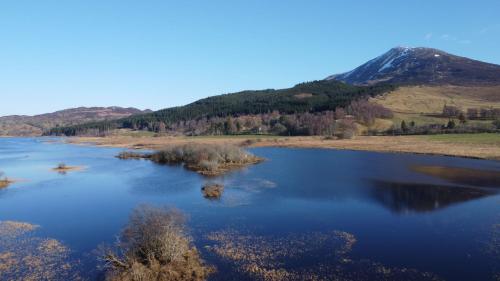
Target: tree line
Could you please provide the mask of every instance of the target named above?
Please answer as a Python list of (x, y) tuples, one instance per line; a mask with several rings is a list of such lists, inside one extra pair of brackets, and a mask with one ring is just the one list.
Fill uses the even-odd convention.
[[(341, 110), (350, 111), (357, 115), (362, 115), (366, 122), (370, 122), (377, 115), (383, 114), (381, 108), (371, 108), (367, 111), (363, 108), (367, 103), (357, 102), (395, 89), (393, 85), (362, 86), (354, 86), (333, 80), (329, 81), (322, 80), (298, 84), (291, 88), (277, 90), (271, 89), (256, 91), (248, 91), (209, 97), (184, 106), (169, 108), (146, 114), (135, 115), (114, 121), (105, 121), (65, 127), (55, 127), (44, 133), (48, 135), (64, 135), (68, 136), (83, 135), (91, 135), (102, 136), (115, 129), (122, 128), (160, 132), (172, 131), (196, 135), (201, 134), (230, 134), (235, 132), (257, 132), (282, 131), (291, 134), (316, 134), (324, 131), (324, 120), (328, 119), (327, 115), (334, 111), (341, 115)], [(277, 113), (280, 118), (270, 118), (275, 121), (268, 121), (270, 115), (275, 117)], [(369, 112), (364, 115), (363, 111)]]

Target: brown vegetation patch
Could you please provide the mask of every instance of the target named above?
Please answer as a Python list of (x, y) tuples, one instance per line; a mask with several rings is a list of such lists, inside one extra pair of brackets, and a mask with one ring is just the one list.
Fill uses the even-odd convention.
[[(262, 137), (261, 141), (250, 144), (253, 147), (290, 147), (343, 149), (387, 152), (410, 153), (441, 155), (487, 159), (500, 159), (500, 142), (463, 142), (443, 140), (435, 140), (428, 136), (357, 136), (356, 139), (348, 140), (326, 140), (322, 137), (280, 137), (274, 136), (272, 137)], [(242, 145), (242, 138), (237, 136), (213, 137), (206, 137), (145, 137), (140, 139), (129, 137), (80, 138), (72, 138), (68, 140), (73, 143), (92, 143), (99, 146), (122, 147), (133, 148), (138, 142), (142, 143), (146, 149), (160, 149), (168, 145), (182, 145), (194, 143), (200, 145), (228, 144), (233, 145)], [(458, 140), (475, 134), (458, 134), (453, 137)]]
[(57, 167), (53, 168), (52, 170), (62, 174), (65, 174), (70, 171), (77, 171), (85, 169), (85, 167), (83, 166), (67, 166), (67, 165), (63, 163), (59, 163)]
[(0, 221), (0, 237), (13, 237), (18, 236), (35, 230), (40, 227), (39, 226), (28, 223), (23, 222), (11, 221)]
[(0, 280), (17, 280), (21, 281), (30, 280), (82, 280), (73, 268), (77, 261), (69, 261), (69, 249), (60, 242), (54, 239), (43, 238), (34, 236), (33, 233), (39, 226), (23, 222), (7, 221), (2, 221), (0, 224)]
[(120, 153), (117, 157), (121, 159), (137, 159), (141, 158), (148, 159), (160, 164), (181, 164), (188, 169), (199, 173), (206, 176), (217, 176), (223, 174), (232, 170), (240, 168), (263, 161), (263, 159), (256, 156), (235, 145), (227, 144), (205, 144), (187, 143), (189, 144), (170, 146), (151, 154), (144, 153), (124, 152)]
[(202, 191), (203, 195), (205, 198), (214, 199), (220, 198), (224, 190), (224, 186), (221, 184), (206, 184), (206, 185), (202, 187)]
[(434, 274), (416, 271), (412, 269), (387, 267), (378, 263), (367, 261), (354, 261), (348, 256), (357, 240), (352, 234), (340, 231), (318, 232), (312, 232), (301, 234), (291, 234), (283, 236), (260, 236), (240, 233), (235, 231), (219, 231), (207, 235), (208, 240), (215, 244), (209, 247), (209, 251), (215, 254), (237, 272), (255, 280), (268, 280), (272, 281), (285, 280), (440, 280)]
[(303, 99), (313, 97), (313, 94), (309, 93), (302, 93), (294, 95), (295, 98), (299, 99)]
[(500, 187), (500, 171), (495, 171), (483, 170), (467, 168), (451, 167), (439, 166), (422, 166), (412, 166), (412, 170), (423, 174), (440, 178), (456, 184), (464, 184), (476, 186), (493, 187)]
[(191, 239), (186, 230), (184, 223), (185, 219), (182, 213), (173, 209), (159, 208), (144, 205), (137, 208), (132, 212), (129, 222), (122, 232), (116, 246), (117, 250), (106, 249), (103, 256), (107, 269), (106, 280), (116, 281), (139, 280), (176, 281), (198, 281), (205, 280), (214, 269), (204, 264), (196, 249), (191, 243)]
[(0, 180), (0, 188), (4, 188), (9, 186), (9, 185), (14, 182), (9, 180), (3, 179), (5, 180)]
[(116, 158), (123, 159), (145, 159), (150, 157), (150, 155), (143, 153), (138, 153), (127, 151), (122, 151), (124, 152), (120, 152), (116, 157)]
[(402, 113), (416, 113), (435, 114), (441, 112), (444, 105), (452, 105), (464, 110), (468, 108), (481, 108), (500, 107), (500, 86), (482, 87), (443, 86), (412, 86), (410, 87), (400, 87), (396, 90), (384, 95), (379, 96), (372, 99), (373, 102), (380, 104), (390, 109), (395, 112)]

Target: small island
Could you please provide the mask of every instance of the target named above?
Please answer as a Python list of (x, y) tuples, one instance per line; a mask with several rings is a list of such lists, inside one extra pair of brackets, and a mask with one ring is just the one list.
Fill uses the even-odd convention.
[(56, 172), (64, 174), (70, 171), (75, 171), (82, 170), (85, 168), (82, 166), (69, 166), (64, 163), (60, 163), (54, 168), (51, 169)]
[(235, 169), (262, 162), (264, 159), (256, 156), (235, 145), (229, 144), (206, 144), (191, 143), (187, 144), (171, 146), (153, 153), (144, 153), (122, 152), (117, 157), (121, 159), (148, 159), (156, 163), (163, 164), (181, 164), (188, 169), (199, 173), (206, 176), (218, 176)]
[(9, 186), (10, 184), (14, 183), (14, 181), (4, 176), (5, 174), (4, 172), (0, 171), (0, 188), (4, 188)]
[(222, 184), (218, 184), (214, 183), (216, 184), (207, 184), (203, 186), (201, 190), (202, 190), (203, 196), (208, 199), (217, 199), (221, 197), (224, 190), (224, 186)]

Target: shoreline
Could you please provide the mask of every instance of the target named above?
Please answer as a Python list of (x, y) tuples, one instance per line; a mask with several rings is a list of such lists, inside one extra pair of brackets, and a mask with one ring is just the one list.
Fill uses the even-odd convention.
[(170, 145), (176, 145), (190, 143), (208, 144), (225, 143), (248, 147), (316, 148), (321, 149), (330, 149), (379, 152), (386, 153), (403, 153), (468, 158), (500, 161), (500, 134), (488, 136), (494, 138), (493, 142), (462, 141), (463, 136), (480, 138), (482, 135), (466, 134), (456, 135), (447, 135), (451, 140), (437, 140), (432, 136), (359, 136), (354, 139), (344, 140), (327, 140), (322, 137), (316, 136), (285, 137), (279, 136), (208, 136), (186, 137), (137, 137), (121, 136), (99, 137), (71, 137), (63, 139), (65, 143), (80, 145), (87, 145), (133, 149), (145, 149), (158, 150)]

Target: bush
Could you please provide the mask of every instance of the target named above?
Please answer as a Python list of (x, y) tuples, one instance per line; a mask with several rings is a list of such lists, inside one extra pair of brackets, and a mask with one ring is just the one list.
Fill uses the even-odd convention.
[(120, 159), (136, 159), (147, 158), (148, 156), (149, 155), (138, 153), (126, 151), (122, 151), (124, 152), (120, 152), (116, 157)]
[(107, 250), (103, 258), (107, 267), (106, 280), (115, 281), (157, 280), (161, 281), (186, 280), (204, 280), (214, 270), (204, 264), (194, 246), (192, 246), (191, 239), (187, 233), (185, 225), (185, 216), (180, 212), (174, 209), (160, 208), (144, 205), (135, 209), (132, 213), (128, 223), (122, 232), (116, 246), (116, 252), (112, 250)]
[(356, 125), (353, 120), (344, 119), (342, 120), (338, 120), (336, 124), (336, 135), (341, 139), (353, 139), (356, 133)]
[(66, 169), (67, 167), (68, 166), (64, 163), (62, 162), (58, 164), (57, 169)]
[(205, 198), (213, 199), (216, 198), (220, 198), (224, 190), (224, 186), (221, 184), (206, 184), (206, 185), (202, 187), (202, 192)]
[(500, 130), (500, 119), (498, 119), (492, 122), (493, 126), (495, 126), (495, 128)]

